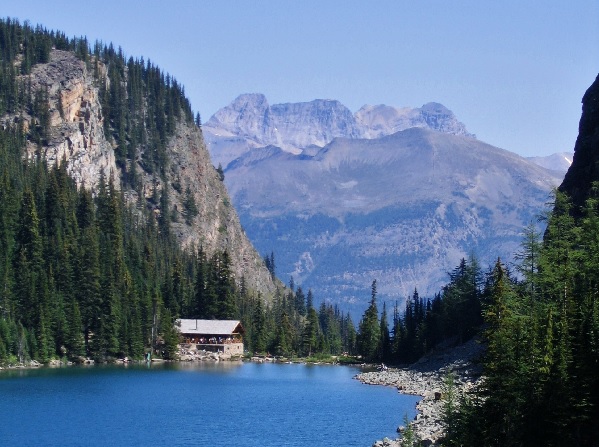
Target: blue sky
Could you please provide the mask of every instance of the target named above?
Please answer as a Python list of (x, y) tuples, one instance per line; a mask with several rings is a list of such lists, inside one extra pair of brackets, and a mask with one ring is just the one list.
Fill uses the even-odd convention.
[(68, 36), (82, 35), (120, 45), (127, 56), (149, 58), (183, 83), (194, 109), (200, 112), (204, 121), (243, 92), (263, 92), (272, 103), (309, 101), (318, 98), (337, 99), (354, 111), (367, 103), (417, 107), (434, 100), (447, 106), (483, 141), (523, 155), (544, 155), (573, 149), (578, 129), (582, 96), (599, 72), (599, 3), (595, 0), (554, 1), (510, 0), (498, 2), (437, 0), (356, 2), (349, 0), (260, 1), (195, 0), (147, 1), (104, 0), (100, 2), (9, 0), (0, 10), (2, 15), (64, 31)]

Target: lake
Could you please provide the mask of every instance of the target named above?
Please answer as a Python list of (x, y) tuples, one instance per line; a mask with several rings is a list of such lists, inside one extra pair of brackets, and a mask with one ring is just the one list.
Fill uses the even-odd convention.
[(396, 429), (406, 413), (412, 419), (418, 397), (401, 395), (394, 388), (363, 385), (352, 377), (361, 370), (346, 366), (221, 362), (217, 363), (175, 363), (146, 366), (142, 365), (77, 367), (0, 371), (0, 445), (89, 446), (113, 445), (134, 446), (250, 446), (371, 446), (374, 441), (386, 437), (397, 437)]

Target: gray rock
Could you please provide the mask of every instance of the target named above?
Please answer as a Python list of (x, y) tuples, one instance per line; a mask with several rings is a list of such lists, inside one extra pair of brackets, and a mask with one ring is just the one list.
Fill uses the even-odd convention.
[[(410, 424), (417, 438), (421, 440), (421, 445), (432, 446), (444, 435), (444, 429), (442, 421), (443, 409), (443, 398), (437, 398), (444, 386), (445, 375), (450, 372), (456, 375), (456, 392), (458, 396), (469, 391), (482, 379), (478, 376), (480, 368), (475, 362), (482, 353), (482, 346), (476, 339), (455, 348), (448, 348), (442, 356), (432, 354), (428, 356), (427, 362), (419, 362), (406, 369), (393, 369), (359, 374), (355, 377), (365, 384), (378, 384), (398, 387), (400, 393), (420, 395), (422, 399), (417, 403), (416, 408), (419, 412)], [(466, 365), (471, 375), (476, 376), (476, 382), (469, 382), (463, 379), (462, 374)], [(401, 446), (401, 440), (393, 445)]]

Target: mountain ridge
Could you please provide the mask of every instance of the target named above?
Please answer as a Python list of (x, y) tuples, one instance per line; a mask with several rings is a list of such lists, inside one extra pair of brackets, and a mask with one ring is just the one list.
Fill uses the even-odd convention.
[(419, 108), (397, 108), (383, 105), (371, 106), (365, 105), (354, 114), (338, 100), (318, 99), (308, 102), (276, 104), (270, 105), (264, 94), (240, 94), (232, 103), (216, 112), (203, 126), (204, 134), (214, 160), (224, 166), (245, 153), (258, 147), (272, 145), (296, 154), (312, 146), (323, 147), (335, 138), (344, 138), (357, 139), (363, 138), (374, 139), (413, 127), (429, 128), (442, 132), (475, 138), (448, 108), (438, 103), (428, 103)]

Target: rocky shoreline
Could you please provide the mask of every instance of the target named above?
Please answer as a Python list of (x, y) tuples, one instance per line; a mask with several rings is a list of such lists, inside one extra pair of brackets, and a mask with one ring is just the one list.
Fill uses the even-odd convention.
[(190, 362), (213, 361), (215, 362), (222, 361), (241, 360), (241, 356), (234, 356), (216, 351), (217, 352), (203, 350), (193, 347), (193, 345), (180, 345), (179, 352), (178, 361), (183, 362)]
[[(448, 374), (453, 374), (456, 396), (472, 389), (480, 379), (481, 371), (478, 361), (483, 350), (479, 342), (472, 340), (466, 344), (429, 355), (407, 368), (398, 369), (390, 368), (380, 371), (367, 372), (359, 374), (355, 378), (366, 384), (390, 386), (396, 387), (400, 393), (422, 396), (416, 407), (419, 412), (410, 424), (415, 435), (420, 441), (420, 446), (437, 446), (444, 433), (442, 421), (444, 383)], [(400, 447), (402, 443), (402, 438), (392, 439), (385, 438), (374, 443), (372, 447)], [(403, 431), (403, 427), (399, 426), (398, 432)]]

